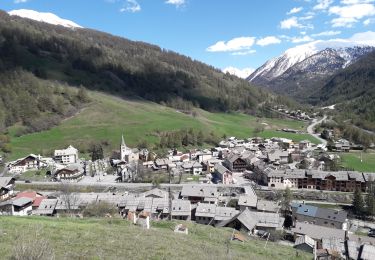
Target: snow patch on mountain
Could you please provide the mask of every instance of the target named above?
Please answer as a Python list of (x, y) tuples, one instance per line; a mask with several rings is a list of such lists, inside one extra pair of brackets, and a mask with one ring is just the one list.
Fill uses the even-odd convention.
[(346, 67), (359, 58), (362, 54), (368, 53), (369, 49), (365, 47), (375, 47), (375, 32), (367, 32), (354, 34), (350, 39), (333, 39), (324, 41), (320, 40), (297, 46), (289, 49), (280, 56), (270, 60), (253, 72), (247, 79), (250, 81), (258, 82), (263, 81), (269, 81), (280, 76), (293, 66), (326, 49), (333, 49), (337, 54), (339, 56), (345, 60), (345, 62), (342, 67)]
[(241, 69), (233, 67), (228, 67), (221, 70), (225, 73), (230, 73), (228, 74), (234, 75), (240, 78), (246, 79), (254, 70), (253, 68), (247, 68)]
[(52, 13), (43, 12), (39, 12), (32, 10), (24, 9), (20, 9), (18, 10), (14, 10), (7, 12), (11, 15), (19, 16), (25, 18), (31, 19), (36, 21), (43, 22), (55, 25), (58, 25), (70, 28), (83, 28), (83, 27), (69, 20), (63, 19)]

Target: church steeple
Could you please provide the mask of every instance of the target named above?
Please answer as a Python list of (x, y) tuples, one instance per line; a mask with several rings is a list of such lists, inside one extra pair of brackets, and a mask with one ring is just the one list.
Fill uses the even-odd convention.
[(123, 133), (122, 135), (122, 139), (121, 146), (126, 146), (124, 139)]

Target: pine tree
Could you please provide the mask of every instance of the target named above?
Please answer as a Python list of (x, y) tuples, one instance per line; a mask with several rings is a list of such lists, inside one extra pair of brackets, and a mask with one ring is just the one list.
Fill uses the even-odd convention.
[(286, 187), (286, 188), (283, 193), (282, 198), (281, 204), (281, 208), (284, 212), (286, 216), (287, 214), (287, 213), (290, 209), (290, 204), (292, 200), (292, 195), (291, 191), (289, 187)]
[(354, 193), (353, 202), (353, 210), (355, 214), (360, 216), (361, 215), (364, 213), (364, 203), (362, 195), (361, 189), (357, 187)]
[(366, 196), (366, 211), (367, 215), (371, 217), (375, 215), (375, 197), (374, 199), (375, 193), (375, 182), (372, 180), (371, 176), (368, 182), (368, 192)]

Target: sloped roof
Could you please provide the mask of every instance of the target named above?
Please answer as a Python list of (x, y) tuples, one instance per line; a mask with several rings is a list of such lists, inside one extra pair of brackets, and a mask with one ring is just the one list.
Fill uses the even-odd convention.
[(0, 177), (0, 188), (2, 187), (6, 188), (4, 187), (8, 186), (11, 181), (15, 179), (12, 177)]
[(257, 210), (262, 211), (273, 212), (277, 212), (279, 208), (277, 202), (265, 200), (258, 200), (257, 205)]
[(168, 197), (168, 192), (165, 191), (158, 188), (155, 188), (149, 191), (147, 191), (141, 194), (144, 197), (155, 196), (160, 198), (164, 198)]
[(249, 195), (242, 195), (239, 197), (238, 204), (238, 205), (242, 206), (255, 207), (257, 206), (257, 196)]
[(57, 201), (59, 200), (55, 199), (43, 199), (40, 204), (37, 210), (33, 212), (35, 213), (33, 214), (40, 215), (52, 215), (56, 207)]
[(204, 217), (214, 217), (216, 212), (216, 205), (214, 204), (203, 203), (199, 203), (197, 208), (196, 211), (195, 215), (197, 216)]
[(346, 221), (347, 217), (347, 212), (343, 210), (338, 210), (323, 208), (318, 208), (318, 209), (315, 216), (318, 218), (324, 219), (331, 220), (344, 223)]
[(330, 228), (327, 227), (310, 224), (307, 223), (297, 222), (295, 227), (291, 229), (291, 231), (298, 234), (307, 235), (314, 239), (318, 239), (319, 240), (325, 238), (333, 238), (344, 239), (345, 237), (345, 231), (340, 229)]
[(215, 198), (219, 196), (217, 187), (215, 186), (210, 186), (194, 185), (188, 186), (190, 185), (184, 185), (181, 192), (181, 196), (186, 197), (184, 196), (197, 197), (206, 197)]
[(214, 219), (220, 221), (231, 219), (239, 213), (239, 211), (234, 208), (230, 207), (216, 207), (216, 210)]
[(256, 215), (254, 213), (247, 209), (245, 209), (242, 213), (237, 216), (238, 221), (240, 221), (248, 230), (252, 230), (256, 225), (258, 223), (258, 219)]
[(191, 214), (191, 202), (187, 200), (172, 200), (172, 205), (171, 214), (172, 216), (177, 215), (181, 216), (182, 215), (190, 216)]
[(13, 200), (12, 204), (15, 206), (21, 207), (26, 205), (30, 203), (32, 203), (32, 199), (23, 197), (21, 198), (17, 198)]

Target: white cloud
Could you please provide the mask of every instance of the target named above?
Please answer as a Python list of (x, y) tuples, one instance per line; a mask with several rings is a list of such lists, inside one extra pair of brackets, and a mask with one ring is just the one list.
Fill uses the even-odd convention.
[(224, 73), (228, 73), (234, 75), (238, 76), (236, 77), (244, 78), (244, 79), (251, 75), (251, 73), (255, 71), (253, 68), (245, 68), (241, 69), (234, 67), (230, 66), (230, 67), (225, 68), (222, 70)]
[(341, 34), (341, 31), (324, 31), (324, 32), (313, 34), (310, 36), (315, 37), (328, 36), (332, 36), (336, 35)]
[(375, 32), (371, 31), (366, 31), (368, 32), (357, 33), (352, 36), (349, 40), (353, 42), (355, 42), (359, 44), (366, 45), (375, 46)]
[(268, 36), (263, 38), (262, 38), (258, 40), (257, 40), (256, 44), (261, 46), (265, 46), (273, 44), (277, 44), (281, 43), (281, 40), (278, 38), (274, 36)]
[(341, 3), (342, 4), (347, 5), (360, 4), (367, 3), (371, 3), (375, 1), (375, 0), (342, 0)]
[(16, 4), (29, 2), (28, 1), (30, 0), (14, 0), (15, 5)]
[(208, 47), (205, 51), (214, 52), (225, 52), (234, 51), (249, 50), (253, 45), (255, 42), (255, 37), (237, 37), (239, 38), (234, 38), (226, 42), (224, 41), (219, 41), (213, 45)]
[(175, 5), (177, 7), (183, 6), (185, 4), (185, 0), (168, 0), (164, 2), (167, 4)]
[(124, 3), (124, 7), (120, 9), (120, 12), (129, 12), (133, 13), (141, 11), (141, 7), (137, 1), (135, 0), (128, 0)]
[(288, 13), (287, 11), (287, 15), (294, 14), (301, 12), (303, 9), (303, 7), (296, 7), (292, 8)]
[(310, 20), (315, 17), (312, 15), (308, 15), (306, 16), (299, 17), (299, 20)]
[(283, 29), (300, 28), (303, 28), (304, 26), (298, 22), (298, 21), (297, 17), (292, 17), (287, 19), (286, 19), (280, 22), (280, 27)]
[(310, 42), (314, 40), (314, 39), (307, 35), (306, 35), (302, 37), (292, 37), (290, 38), (291, 42), (295, 43)]
[(333, 2), (333, 0), (318, 0), (317, 3), (319, 3), (312, 8), (315, 10), (326, 10)]
[(364, 22), (363, 20), (363, 25), (366, 26), (367, 26), (375, 22), (375, 19), (373, 18), (370, 18), (366, 19)]
[(246, 50), (248, 51), (243, 51), (235, 52), (231, 53), (231, 55), (236, 56), (243, 56), (252, 54), (256, 53), (256, 50)]
[(335, 6), (329, 8), (329, 14), (337, 15), (338, 17), (331, 20), (331, 23), (333, 27), (351, 27), (361, 19), (366, 17), (375, 15), (375, 6), (372, 4), (353, 4), (355, 5)]

